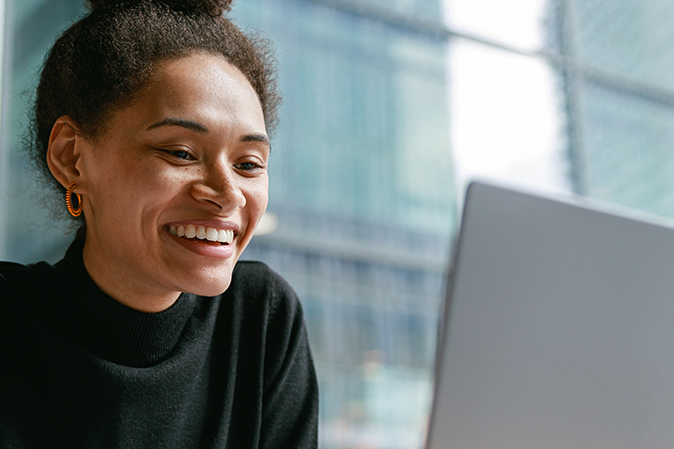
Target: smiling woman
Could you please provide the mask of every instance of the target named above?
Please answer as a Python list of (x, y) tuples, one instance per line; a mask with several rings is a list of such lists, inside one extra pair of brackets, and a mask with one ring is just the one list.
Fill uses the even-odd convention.
[[(228, 289), (234, 265), (250, 240), (267, 204), (267, 164), (269, 149), (262, 108), (254, 90), (243, 74), (221, 56), (196, 53), (189, 56), (160, 63), (133, 104), (118, 111), (108, 119), (105, 132), (94, 141), (81, 136), (66, 118), (59, 119), (51, 134), (47, 158), (52, 173), (63, 186), (77, 184), (75, 191), (81, 195), (87, 229), (83, 256), (87, 271), (105, 293), (134, 309), (149, 312), (162, 311), (175, 302), (182, 291), (213, 297)], [(213, 244), (206, 238), (208, 232), (234, 233), (228, 245)], [(202, 232), (180, 236), (170, 232), (171, 226)]]
[(92, 12), (68, 29), (56, 42), (43, 67), (35, 108), (33, 157), (67, 197), (61, 204), (82, 221), (78, 236), (62, 261), (52, 266), (43, 262), (27, 266), (0, 262), (0, 374), (0, 447), (48, 447), (60, 440), (72, 447), (316, 447), (317, 384), (300, 305), (293, 290), (278, 276), (261, 263), (237, 263), (267, 207), (268, 190), (269, 131), (273, 129), (278, 102), (267, 45), (247, 38), (222, 15), (230, 1), (140, 1), (92, 1)]

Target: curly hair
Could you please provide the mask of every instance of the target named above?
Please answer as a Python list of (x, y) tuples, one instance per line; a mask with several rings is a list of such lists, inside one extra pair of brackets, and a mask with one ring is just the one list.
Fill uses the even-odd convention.
[(61, 34), (47, 55), (39, 80), (31, 121), (29, 154), (35, 165), (51, 181), (61, 199), (65, 189), (52, 176), (46, 163), (46, 154), (53, 125), (59, 117), (67, 115), (77, 122), (79, 130), (86, 138), (95, 139), (106, 131), (106, 123), (114, 112), (131, 104), (143, 85), (149, 80), (158, 64), (164, 61), (184, 57), (199, 51), (222, 56), (244, 74), (258, 95), (268, 132), (272, 133), (277, 123), (277, 112), (281, 99), (277, 88), (275, 63), (271, 42), (256, 35), (247, 35), (222, 14), (230, 10), (231, 0), (88, 0), (91, 11)]

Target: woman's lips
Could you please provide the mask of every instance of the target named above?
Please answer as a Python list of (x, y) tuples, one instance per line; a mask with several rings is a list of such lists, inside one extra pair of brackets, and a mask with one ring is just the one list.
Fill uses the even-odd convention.
[(228, 234), (224, 242), (217, 241), (211, 241), (206, 238), (201, 239), (196, 236), (196, 228), (195, 231), (195, 237), (191, 238), (184, 236), (180, 237), (177, 235), (179, 227), (175, 229), (175, 234), (171, 232), (171, 226), (163, 228), (169, 238), (184, 248), (200, 256), (212, 258), (225, 259), (233, 256), (235, 252), (235, 245), (233, 245), (233, 236), (234, 231), (230, 230), (225, 230)]

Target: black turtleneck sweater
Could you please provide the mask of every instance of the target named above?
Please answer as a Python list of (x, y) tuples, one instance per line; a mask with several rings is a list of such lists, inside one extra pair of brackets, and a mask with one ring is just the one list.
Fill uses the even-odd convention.
[(290, 286), (263, 263), (238, 262), (228, 291), (214, 298), (183, 294), (172, 307), (160, 313), (144, 313), (128, 308), (103, 293), (88, 276), (82, 261), (82, 243), (74, 242), (63, 260), (53, 266), (43, 262), (27, 266), (0, 262), (0, 448), (45, 448), (49, 447), (96, 448), (308, 448), (317, 446), (318, 389), (300, 305)]

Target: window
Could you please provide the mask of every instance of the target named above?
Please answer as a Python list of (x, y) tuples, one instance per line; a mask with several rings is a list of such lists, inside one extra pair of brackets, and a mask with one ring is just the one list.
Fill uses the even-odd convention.
[[(408, 448), (421, 446), (432, 393), (433, 360), (452, 236), (456, 233), (465, 182), (475, 177), (585, 194), (674, 218), (674, 126), (674, 82), (669, 75), (674, 64), (668, 1), (538, 0), (507, 2), (492, 0), (248, 0), (234, 2), (232, 15), (240, 24), (261, 30), (276, 43), (285, 99), (270, 165), (270, 210), (278, 219), (278, 228), (270, 235), (255, 237), (243, 258), (263, 260), (286, 277), (302, 298), (321, 385), (321, 448)], [(20, 93), (32, 85), (44, 51), (56, 34), (83, 8), (80, 0), (7, 0), (2, 87), (2, 132), (0, 154), (0, 257), (14, 261), (59, 260), (70, 239), (39, 204), (27, 164), (21, 156), (21, 135), (28, 98)]]

